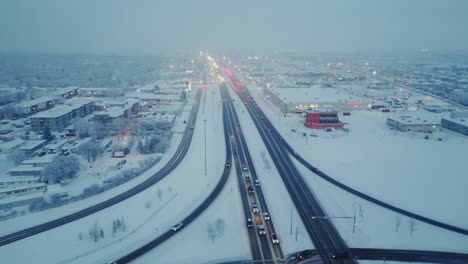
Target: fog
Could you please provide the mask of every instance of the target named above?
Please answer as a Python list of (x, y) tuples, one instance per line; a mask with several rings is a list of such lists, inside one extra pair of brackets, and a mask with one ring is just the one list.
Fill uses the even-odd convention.
[(284, 51), (305, 52), (417, 51), (423, 48), (438, 51), (466, 51), (468, 42), (468, 1), (440, 0), (394, 1), (370, 0), (340, 1), (336, 0), (318, 1), (307, 0), (297, 1), (221, 1), (217, 0), (197, 1), (180, 0), (166, 1), (81, 0), (77, 1), (45, 0), (18, 0), (12, 1), (2, 0), (0, 4), (0, 51), (30, 52), (140, 54), (175, 52), (191, 52), (203, 49), (216, 51), (263, 52)]

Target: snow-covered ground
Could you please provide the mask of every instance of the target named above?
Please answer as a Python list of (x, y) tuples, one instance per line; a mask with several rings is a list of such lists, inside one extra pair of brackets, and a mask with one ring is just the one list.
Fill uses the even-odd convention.
[[(429, 139), (424, 139), (425, 133), (404, 133), (391, 130), (386, 126), (386, 114), (379, 112), (354, 111), (350, 117), (339, 116), (342, 121), (348, 123), (349, 133), (341, 131), (327, 132), (306, 129), (303, 125), (303, 119), (289, 113), (285, 118), (279, 111), (262, 97), (255, 86), (248, 85), (254, 98), (286, 140), (300, 155), (326, 173), (349, 186), (388, 203), (434, 219), (464, 228), (468, 228), (468, 215), (465, 204), (468, 198), (465, 188), (468, 184), (468, 178), (462, 173), (467, 170), (468, 140), (465, 136), (445, 130), (431, 135)], [(320, 200), (330, 216), (354, 216), (353, 204), (357, 207), (358, 221), (356, 232), (352, 234), (352, 219), (337, 219), (333, 220), (350, 246), (357, 246), (391, 248), (428, 249), (467, 252), (468, 237), (430, 226), (416, 221), (416, 229), (411, 237), (409, 230), (409, 219), (387, 210), (368, 203), (337, 188), (315, 176), (297, 163), (299, 168)], [(397, 233), (396, 228), (397, 218), (401, 219), (401, 224)], [(364, 211), (362, 221), (359, 215), (359, 207)], [(295, 92), (292, 88), (282, 92)], [(310, 137), (311, 132), (318, 137)], [(437, 141), (440, 136), (444, 141)], [(303, 132), (307, 132), (307, 136), (303, 136)]]
[[(92, 215), (71, 223), (17, 242), (0, 247), (0, 259), (6, 259), (13, 263), (26, 263), (32, 261), (40, 263), (100, 263), (120, 257), (156, 237), (186, 216), (206, 198), (220, 178), (225, 164), (224, 135), (222, 129), (222, 119), (219, 102), (220, 96), (217, 86), (206, 85), (204, 94), (206, 98), (206, 111), (200, 110), (191, 145), (186, 156), (179, 166), (168, 176), (149, 189), (123, 202)], [(238, 231), (240, 223), (243, 230), (245, 225), (238, 197), (232, 200), (232, 194), (238, 192), (233, 188), (232, 193), (228, 186), (223, 192), (221, 200), (216, 202), (209, 213), (205, 213), (192, 225), (188, 226), (170, 241), (167, 247), (178, 247), (164, 254), (159, 254), (146, 262), (142, 259), (142, 263), (154, 263), (156, 257), (158, 263), (182, 263), (191, 259), (198, 259), (202, 261), (213, 259), (245, 258), (250, 256), (247, 233)], [(19, 218), (20, 221), (2, 223), (1, 234), (7, 234), (35, 223), (40, 223), (77, 210), (89, 204), (121, 192), (159, 170), (164, 162), (160, 162), (143, 176), (98, 196), (69, 205)], [(209, 258), (205, 258), (197, 251), (191, 251), (192, 243), (180, 244), (176, 241), (192, 241), (197, 244), (197, 238), (209, 242), (206, 232), (206, 223), (214, 220), (218, 217), (225, 219), (227, 226), (224, 237), (209, 248)], [(88, 235), (88, 230), (97, 222), (106, 236), (98, 242), (93, 242)], [(115, 237), (112, 237), (112, 221), (118, 217), (124, 217), (126, 225), (126, 232), (117, 232)], [(204, 171), (204, 156), (199, 154), (204, 152), (204, 143), (203, 122), (206, 118), (207, 154), (208, 168), (206, 177)], [(156, 196), (159, 189), (163, 191), (161, 200)], [(206, 247), (207, 243), (199, 243), (199, 248)], [(164, 158), (171, 157), (175, 147)], [(173, 254), (182, 250), (185, 254)], [(84, 239), (78, 239), (81, 232)], [(229, 185), (235, 187), (231, 179)], [(29, 254), (24, 254), (26, 248)]]

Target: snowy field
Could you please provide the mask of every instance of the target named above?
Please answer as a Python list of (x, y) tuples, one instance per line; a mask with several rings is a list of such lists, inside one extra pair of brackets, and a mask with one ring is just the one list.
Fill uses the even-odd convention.
[[(468, 198), (465, 188), (468, 184), (468, 179), (460, 172), (467, 171), (468, 140), (465, 136), (445, 130), (434, 134), (427, 140), (422, 133), (403, 133), (390, 130), (386, 125), (386, 114), (378, 112), (354, 111), (350, 117), (339, 116), (341, 121), (348, 123), (349, 132), (335, 131), (330, 133), (306, 129), (303, 125), (303, 120), (296, 115), (289, 115), (285, 117), (276, 109), (261, 97), (255, 86), (249, 86), (251, 93), (267, 115), (291, 146), (302, 156), (326, 173), (349, 186), (388, 203), (431, 218), (464, 228), (468, 228), (468, 214), (464, 203)], [(468, 238), (417, 222), (412, 237), (409, 231), (409, 219), (363, 201), (346, 193), (306, 171), (302, 166), (298, 166), (311, 184), (325, 208), (330, 216), (354, 216), (353, 201), (359, 214), (359, 206), (364, 210), (363, 223), (358, 223), (357, 231), (352, 235), (352, 222), (348, 219), (334, 219), (342, 234), (351, 246), (365, 246), (369, 247), (427, 249), (468, 252)], [(395, 231), (398, 217), (400, 222), (399, 232)], [(309, 137), (310, 133), (316, 134), (318, 137)], [(304, 137), (302, 132), (306, 132), (308, 136)], [(440, 136), (444, 141), (437, 141)]]
[[(225, 153), (223, 131), (218, 128), (222, 126), (221, 111), (217, 110), (220, 95), (216, 86), (205, 86), (205, 96), (207, 96), (205, 113), (200, 109), (193, 139), (186, 157), (173, 173), (149, 189), (123, 202), (92, 215), (74, 222), (0, 248), (0, 259), (8, 259), (10, 263), (26, 263), (33, 260), (39, 263), (102, 263), (122, 256), (156, 237), (186, 216), (206, 198), (220, 178), (224, 168), (225, 156), (218, 153)], [(213, 220), (214, 215), (226, 220), (227, 226), (224, 238), (225, 242), (215, 243), (210, 250), (210, 259), (219, 259), (244, 258), (250, 255), (247, 233), (239, 233), (238, 229), (245, 230), (245, 225), (238, 199), (230, 201), (234, 210), (230, 209), (228, 216), (225, 207), (213, 206), (212, 213), (204, 214), (192, 225), (185, 228), (174, 240), (182, 240), (198, 238), (207, 240), (205, 223)], [(75, 211), (89, 203), (96, 202), (96, 196), (73, 204), (44, 212), (33, 214), (17, 219), (22, 221), (2, 223), (2, 233), (7, 234), (35, 223), (44, 222), (69, 212)], [(158, 263), (169, 263), (168, 260), (178, 263), (194, 258), (200, 258), (200, 254), (193, 252), (193, 257), (189, 254), (175, 255), (168, 252), (165, 256), (158, 256)], [(99, 196), (100, 200), (125, 190), (148, 176), (142, 176), (131, 182), (118, 187)], [(104, 238), (94, 243), (87, 232), (95, 223), (99, 224), (105, 234)], [(199, 155), (204, 151), (203, 119), (207, 119), (207, 147), (208, 167), (207, 176), (205, 176), (203, 155)], [(119, 217), (124, 217), (127, 231), (119, 231), (112, 237), (112, 221)], [(161, 162), (147, 173), (153, 173), (160, 169)], [(163, 192), (160, 200), (157, 195), (158, 190)], [(231, 195), (224, 190), (222, 196)], [(197, 237), (192, 237), (192, 232), (198, 233)], [(25, 247), (30, 254), (24, 254)], [(81, 232), (83, 236), (81, 241), (79, 238)], [(229, 251), (225, 246), (230, 244)], [(147, 263), (154, 263), (154, 259)], [(190, 244), (185, 245), (190, 248)], [(204, 261), (209, 259), (199, 259)]]

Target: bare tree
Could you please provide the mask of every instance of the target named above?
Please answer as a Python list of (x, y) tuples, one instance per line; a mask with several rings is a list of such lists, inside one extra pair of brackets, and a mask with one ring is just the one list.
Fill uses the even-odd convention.
[(79, 240), (82, 240), (83, 239), (83, 235), (82, 232), (79, 232), (78, 237)]
[(401, 224), (401, 217), (397, 215), (395, 218), (396, 232), (400, 231), (399, 230), (399, 228)]
[(157, 192), (156, 190), (156, 194), (160, 201), (162, 200), (162, 196), (163, 192), (161, 188), (158, 188)]
[(217, 235), (217, 233), (215, 227), (214, 228), (213, 224), (209, 223), (207, 227), (207, 232), (210, 239), (212, 240), (213, 244), (214, 244), (215, 239)]
[(416, 226), (417, 228), (417, 223), (413, 220), (415, 219), (410, 219), (409, 222), (409, 229), (412, 237), (413, 233), (417, 230)]
[(226, 226), (226, 225), (225, 221), (221, 218), (218, 218), (215, 223), (215, 226), (218, 236), (219, 239), (223, 233), (224, 234)]
[(364, 209), (364, 205), (363, 204), (359, 204), (358, 209), (359, 216), (360, 218), (360, 222), (364, 221), (363, 220), (363, 216), (365, 211)]
[(100, 229), (99, 225), (97, 221), (96, 220), (91, 228), (90, 227), (89, 234), (91, 238), (94, 242), (98, 242), (100, 238)]
[(151, 201), (147, 201), (145, 202), (145, 206), (148, 210), (150, 208), (152, 204), (151, 205)]
[(169, 185), (168, 189), (171, 194), (172, 191), (172, 187), (170, 186)]

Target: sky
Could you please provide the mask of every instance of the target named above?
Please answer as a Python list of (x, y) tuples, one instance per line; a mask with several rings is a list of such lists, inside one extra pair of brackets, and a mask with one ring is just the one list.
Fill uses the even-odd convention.
[(0, 0), (0, 51), (15, 52), (142, 54), (181, 52), (195, 52), (199, 50), (207, 50), (219, 52), (349, 52), (384, 51), (388, 52), (417, 51), (423, 48), (436, 51), (468, 51), (468, 1), (460, 0), (293, 0), (229, 0), (88, 0)]

